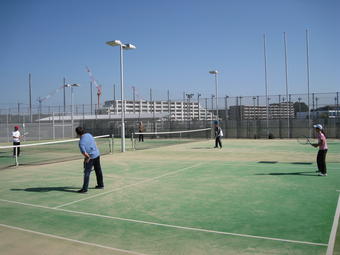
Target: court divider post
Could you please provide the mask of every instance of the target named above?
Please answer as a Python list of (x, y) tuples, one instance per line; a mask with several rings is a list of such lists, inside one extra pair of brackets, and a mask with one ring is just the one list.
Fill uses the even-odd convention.
[(18, 157), (18, 148), (17, 144), (14, 148), (15, 152), (15, 158), (16, 166), (19, 166)]
[(113, 140), (114, 138), (114, 134), (111, 134), (110, 139), (110, 154), (113, 154), (114, 149), (113, 151), (114, 140)]
[(132, 149), (135, 150), (135, 143), (134, 136), (134, 132), (131, 132), (131, 137)]

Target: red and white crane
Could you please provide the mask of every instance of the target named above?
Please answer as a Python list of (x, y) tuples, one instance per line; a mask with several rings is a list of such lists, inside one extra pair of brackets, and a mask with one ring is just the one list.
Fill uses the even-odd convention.
[(100, 102), (100, 97), (102, 93), (102, 86), (98, 84), (96, 80), (92, 74), (91, 70), (86, 66), (86, 70), (88, 73), (91, 80), (96, 87), (97, 88), (97, 92), (98, 106), (99, 108)]

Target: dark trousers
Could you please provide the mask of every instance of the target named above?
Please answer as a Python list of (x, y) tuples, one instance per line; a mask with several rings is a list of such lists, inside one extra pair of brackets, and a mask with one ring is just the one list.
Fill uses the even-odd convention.
[(326, 162), (326, 158), (327, 150), (319, 150), (317, 156), (317, 163), (318, 169), (322, 174), (326, 174), (327, 173)]
[(139, 137), (139, 142), (142, 142), (140, 141), (144, 142), (144, 135), (140, 134)]
[(218, 146), (218, 144), (220, 148), (222, 148), (221, 137), (219, 136), (217, 136), (215, 140), (215, 148), (219, 147)]
[[(13, 156), (17, 155), (18, 157), (20, 154), (20, 147), (14, 147), (13, 150)], [(20, 145), (20, 142), (13, 142), (13, 145)]]
[(95, 171), (97, 181), (97, 185), (101, 187), (104, 187), (103, 181), (103, 177), (102, 172), (100, 161), (100, 156), (96, 157), (98, 158), (90, 159), (88, 163), (84, 161), (84, 178), (83, 187), (82, 189), (87, 191), (89, 183), (90, 175), (91, 171), (93, 166)]

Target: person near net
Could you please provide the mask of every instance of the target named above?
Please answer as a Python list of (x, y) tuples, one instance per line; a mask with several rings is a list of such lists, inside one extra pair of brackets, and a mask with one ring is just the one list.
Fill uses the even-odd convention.
[[(143, 133), (144, 131), (145, 130), (144, 125), (141, 120), (138, 124), (138, 129), (139, 133)], [(143, 134), (139, 134), (139, 142), (144, 142), (144, 136)]]
[(312, 126), (315, 128), (316, 134), (318, 141), (318, 143), (315, 143), (311, 145), (314, 147), (319, 148), (317, 156), (317, 161), (318, 171), (315, 172), (317, 172), (319, 176), (327, 176), (326, 159), (326, 155), (328, 150), (327, 141), (324, 130), (321, 124), (319, 124)]
[(13, 147), (13, 157), (19, 157), (20, 153), (20, 140), (21, 134), (20, 136), (19, 126), (15, 126), (14, 129), (14, 131), (12, 133), (13, 145), (18, 147)]
[(223, 132), (220, 126), (219, 125), (218, 121), (216, 121), (214, 122), (215, 128), (214, 126), (215, 142), (215, 147), (213, 148), (218, 148), (218, 145), (221, 149), (222, 148), (222, 144), (221, 139), (223, 136)]
[(98, 149), (94, 138), (90, 133), (86, 133), (83, 127), (77, 127), (75, 131), (78, 137), (80, 137), (79, 143), (79, 147), (80, 151), (84, 157), (84, 174), (83, 187), (77, 192), (82, 193), (86, 193), (88, 189), (90, 174), (93, 166), (96, 174), (97, 184), (96, 189), (104, 189), (103, 176), (100, 161), (100, 153)]

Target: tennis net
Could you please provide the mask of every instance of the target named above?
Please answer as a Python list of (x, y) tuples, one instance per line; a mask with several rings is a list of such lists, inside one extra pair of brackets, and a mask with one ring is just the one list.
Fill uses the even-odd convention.
[(211, 139), (211, 128), (202, 128), (204, 129), (186, 130), (166, 132), (143, 132), (133, 133), (131, 137), (132, 145), (133, 150), (139, 150), (148, 149), (179, 144), (187, 143), (197, 141), (204, 139)]
[[(19, 146), (0, 146), (0, 169), (4, 169), (8, 167), (22, 165), (37, 165), (53, 163), (77, 159), (81, 159), (82, 155), (80, 154), (78, 145), (79, 141), (79, 137), (78, 139), (72, 139), (57, 141), (44, 142), (28, 144), (22, 144)], [(103, 135), (94, 137), (98, 148), (99, 148), (101, 155), (112, 153), (113, 145), (112, 135)]]

